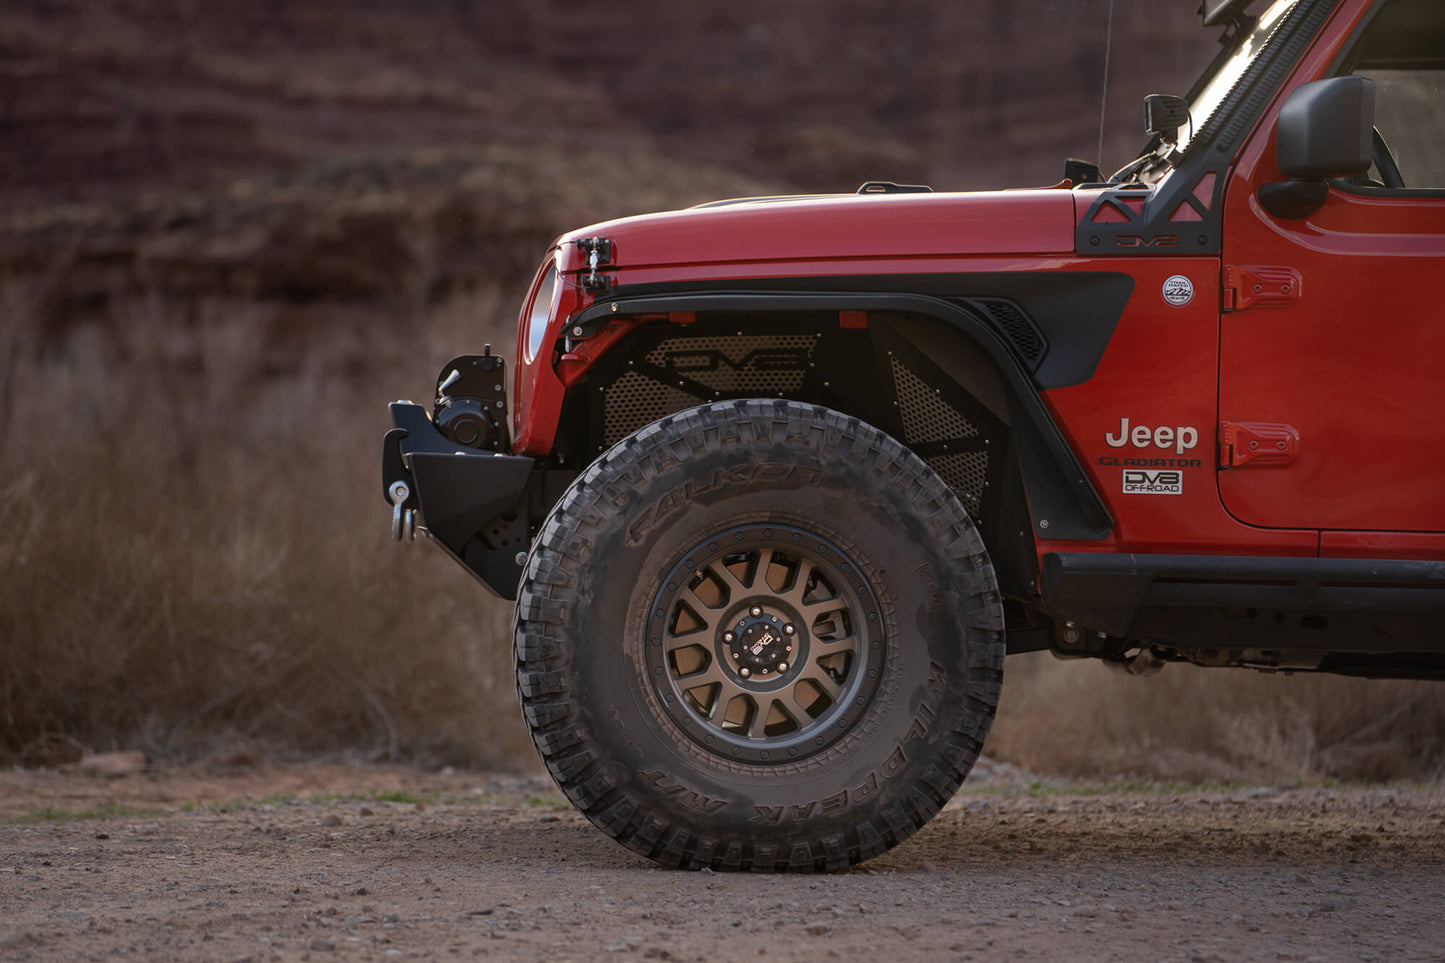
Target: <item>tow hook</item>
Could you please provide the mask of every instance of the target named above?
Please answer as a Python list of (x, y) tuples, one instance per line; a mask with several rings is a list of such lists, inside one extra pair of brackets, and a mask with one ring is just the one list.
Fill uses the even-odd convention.
[(392, 483), (388, 490), (388, 496), (393, 505), (392, 526), (392, 538), (397, 541), (415, 541), (415, 510), (403, 507), (411, 493), (408, 485), (403, 481), (399, 480)]

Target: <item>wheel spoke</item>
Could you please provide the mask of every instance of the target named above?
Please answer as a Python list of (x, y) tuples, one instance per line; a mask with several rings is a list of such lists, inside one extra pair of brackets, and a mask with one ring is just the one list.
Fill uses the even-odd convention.
[(717, 661), (713, 660), (705, 669), (686, 675), (678, 676), (677, 680), (681, 688), (688, 690), (702, 686), (716, 684), (721, 684), (725, 686), (731, 684), (723, 668)]
[(811, 644), (825, 648), (825, 654), (832, 654), (856, 646), (859, 641), (858, 637), (854, 632), (847, 635), (832, 639), (824, 639), (814, 636)]
[(684, 635), (678, 635), (668, 634), (665, 638), (665, 650), (669, 655), (681, 649), (695, 647), (699, 645), (697, 638), (700, 632), (691, 632)]
[(805, 611), (809, 607), (803, 603), (803, 598), (807, 590), (807, 586), (815, 567), (813, 563), (805, 558), (798, 563), (792, 583), (786, 592), (778, 597), (800, 611)]
[(801, 727), (811, 720), (812, 716), (808, 709), (799, 702), (797, 697), (796, 686), (789, 690), (786, 708), (796, 724)]
[(735, 687), (723, 684), (719, 689), (716, 697), (706, 717), (708, 722), (715, 727), (721, 727), (723, 723), (730, 704), (740, 691)]
[(728, 590), (728, 604), (737, 601), (739, 597), (748, 594), (750, 587), (745, 585), (721, 560), (711, 566), (710, 570)]
[(841, 692), (841, 687), (835, 682), (830, 674), (815, 662), (809, 665), (800, 676), (799, 681), (807, 680), (818, 687), (831, 700), (836, 702)]
[(700, 597), (691, 589), (685, 589), (681, 595), (681, 603), (685, 605), (694, 618), (701, 623), (699, 627), (684, 633), (669, 632), (667, 645), (669, 652), (683, 645), (696, 644), (696, 637), (706, 633), (712, 633), (717, 630), (722, 611), (722, 607), (714, 608), (708, 607)]
[(756, 704), (756, 711), (748, 732), (749, 738), (758, 739), (765, 737), (767, 721), (771, 713), (772, 706), (778, 701), (774, 698), (770, 698), (765, 701), (759, 699)]
[(831, 598), (804, 604), (799, 602), (798, 607), (806, 625), (810, 626), (823, 616), (848, 607), (845, 599), (840, 596), (836, 596)]
[[(683, 602), (687, 602), (694, 612), (700, 618), (708, 618), (708, 613), (717, 613), (725, 607), (726, 603), (715, 606), (710, 605), (696, 593), (695, 588), (688, 588), (683, 591), (681, 598)], [(711, 617), (716, 619), (716, 614)]]
[(719, 663), (714, 661), (708, 668), (688, 676), (678, 678), (679, 686), (684, 692), (703, 687), (718, 686), (717, 695), (706, 717), (709, 722), (715, 725), (720, 725), (728, 704), (738, 694), (748, 694), (730, 678)]
[(771, 588), (767, 581), (767, 573), (774, 556), (774, 550), (770, 548), (764, 548), (759, 551), (757, 562), (748, 588), (755, 588), (759, 586), (759, 579), (762, 583), (761, 587), (771, 592)]

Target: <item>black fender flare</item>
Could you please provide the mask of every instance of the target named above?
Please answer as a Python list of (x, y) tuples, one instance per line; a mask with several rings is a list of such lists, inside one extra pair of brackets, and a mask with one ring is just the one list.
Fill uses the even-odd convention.
[(891, 312), (928, 316), (948, 323), (971, 339), (993, 363), (1004, 387), (1035, 536), (1045, 540), (1098, 541), (1110, 536), (1114, 520), (1041, 400), (1032, 376), (995, 327), (963, 303), (927, 294), (818, 291), (695, 290), (687, 292), (626, 295), (599, 301), (567, 320), (566, 331), (573, 340), (588, 338), (617, 318), (685, 312), (804, 312), (837, 311)]

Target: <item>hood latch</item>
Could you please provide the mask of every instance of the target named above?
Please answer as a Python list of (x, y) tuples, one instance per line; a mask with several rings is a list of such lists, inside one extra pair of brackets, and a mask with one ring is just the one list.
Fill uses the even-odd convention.
[(613, 279), (599, 272), (599, 268), (613, 263), (615, 256), (615, 243), (606, 236), (580, 238), (575, 241), (576, 246), (586, 259), (588, 273), (581, 276), (580, 281), (584, 290), (593, 295), (601, 294), (610, 290)]

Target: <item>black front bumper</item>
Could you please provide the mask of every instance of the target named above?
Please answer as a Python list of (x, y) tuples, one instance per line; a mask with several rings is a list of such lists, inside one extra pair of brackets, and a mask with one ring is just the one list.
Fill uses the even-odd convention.
[(405, 401), (389, 405), (395, 427), (385, 434), (382, 453), (383, 495), (400, 519), (407, 512), (429, 536), (498, 595), (514, 599), (517, 584), (534, 529), (576, 474), (540, 469), (532, 458), (501, 455), (457, 445), (439, 433), (425, 409)]

